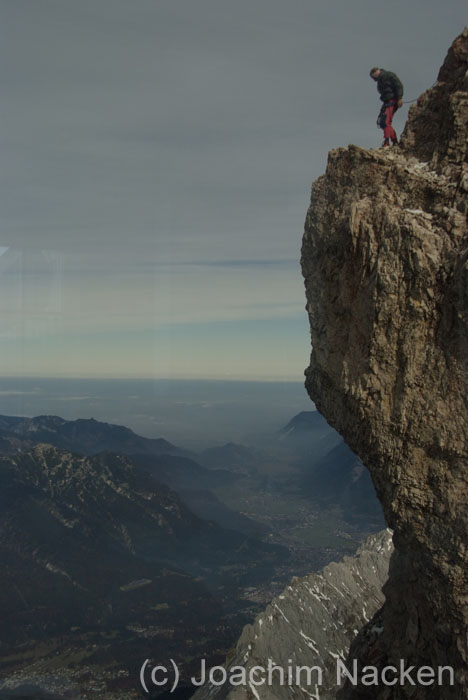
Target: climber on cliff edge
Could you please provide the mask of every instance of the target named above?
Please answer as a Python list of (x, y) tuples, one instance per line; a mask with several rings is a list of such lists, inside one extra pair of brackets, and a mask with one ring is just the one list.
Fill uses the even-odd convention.
[(370, 71), (370, 75), (373, 80), (377, 82), (377, 87), (381, 100), (383, 104), (377, 120), (377, 126), (383, 130), (384, 134), (384, 140), (382, 146), (386, 147), (390, 145), (390, 139), (393, 145), (398, 143), (397, 135), (392, 125), (392, 120), (395, 113), (402, 105), (403, 89), (403, 85), (395, 73), (374, 66)]

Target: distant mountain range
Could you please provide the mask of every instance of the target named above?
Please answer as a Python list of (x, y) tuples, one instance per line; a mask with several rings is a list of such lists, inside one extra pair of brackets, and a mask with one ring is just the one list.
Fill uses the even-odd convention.
[(264, 458), (264, 455), (260, 455), (258, 451), (253, 448), (234, 443), (226, 443), (225, 445), (204, 450), (198, 457), (202, 464), (212, 469), (221, 467), (235, 473), (242, 474), (254, 473), (257, 469), (257, 466), (260, 459)]
[(341, 436), (329, 425), (321, 414), (317, 411), (303, 411), (295, 416), (285, 427), (278, 431), (276, 438), (277, 443), (284, 448), (289, 448), (295, 454), (299, 456), (316, 457), (322, 456), (330, 450), (334, 446), (342, 442)]
[[(201, 518), (214, 520), (224, 527), (236, 529), (246, 534), (259, 536), (265, 527), (227, 507), (212, 490), (228, 486), (245, 477), (259, 477), (257, 486), (263, 483), (275, 488), (274, 471), (281, 473), (288, 458), (301, 475), (296, 480), (298, 490), (324, 507), (339, 506), (347, 519), (353, 520), (369, 518), (382, 526), (381, 508), (376, 496), (368, 471), (346, 445), (341, 438), (317, 411), (305, 411), (298, 414), (283, 428), (269, 438), (268, 443), (261, 448), (231, 443), (208, 449), (197, 455), (184, 450), (161, 438), (153, 439), (139, 436), (127, 427), (105, 423), (91, 419), (66, 420), (60, 417), (43, 415), (32, 418), (0, 416), (0, 454), (14, 454), (31, 448), (38, 443), (46, 443), (78, 454), (95, 455), (105, 451), (131, 456), (133, 462), (150, 473), (153, 478), (175, 490), (192, 510)], [(253, 488), (251, 479), (247, 488)], [(281, 478), (278, 487), (283, 488)]]
[[(232, 470), (215, 468), (220, 464), (228, 468), (232, 466), (232, 460), (225, 460), (223, 448), (216, 448), (209, 469), (196, 462), (197, 457), (161, 438), (151, 439), (137, 435), (127, 427), (105, 423), (91, 419), (66, 420), (57, 416), (42, 415), (32, 418), (15, 417), (0, 415), (0, 454), (15, 455), (22, 451), (31, 449), (37, 444), (44, 443), (79, 454), (92, 455), (107, 452), (131, 456), (132, 462), (148, 472), (159, 483), (165, 484), (179, 493), (189, 508), (202, 519), (214, 520), (223, 527), (237, 530), (245, 534), (258, 536), (265, 528), (228, 508), (212, 493), (211, 489), (231, 483), (237, 478)], [(250, 449), (239, 446), (250, 466), (254, 457)]]
[(286, 426), (279, 430), (279, 435), (282, 437), (286, 437), (292, 435), (296, 435), (306, 434), (315, 438), (319, 437), (319, 438), (333, 430), (320, 413), (316, 411), (303, 411), (292, 418)]
[(187, 454), (184, 450), (178, 448), (162, 438), (152, 439), (139, 436), (130, 429), (123, 426), (110, 424), (92, 419), (81, 419), (69, 421), (59, 417), (43, 415), (31, 418), (15, 417), (0, 415), (0, 431), (1, 449), (5, 454), (10, 444), (12, 453), (22, 442), (25, 446), (40, 443), (52, 444), (59, 448), (82, 454), (95, 454), (106, 451), (117, 452), (121, 454), (131, 454), (135, 453), (156, 455), (169, 454), (181, 456)]
[[(134, 463), (151, 474), (153, 478), (175, 490), (199, 517), (216, 520), (220, 525), (250, 534), (261, 532), (262, 526), (230, 509), (213, 493), (213, 489), (226, 487), (240, 479), (262, 473), (265, 480), (274, 487), (275, 470), (281, 472), (289, 456), (300, 475), (297, 486), (303, 494), (326, 507), (333, 504), (341, 507), (346, 516), (352, 519), (366, 517), (377, 518), (382, 525), (381, 511), (368, 471), (346, 445), (341, 438), (317, 411), (300, 412), (283, 428), (271, 436), (266, 447), (260, 448), (231, 443), (208, 449), (198, 455), (186, 451), (161, 438), (153, 439), (139, 436), (127, 427), (105, 423), (91, 419), (66, 420), (60, 417), (43, 415), (32, 418), (0, 416), (0, 454), (13, 454), (30, 449), (39, 443), (51, 444), (58, 448), (85, 455), (95, 455), (105, 451), (130, 456)], [(278, 465), (273, 463), (276, 457), (283, 461)]]
[[(106, 664), (127, 664), (150, 653), (145, 645), (151, 642), (151, 653), (168, 654), (170, 648), (189, 658), (212, 653), (221, 639), (231, 643), (233, 633), (253, 605), (241, 596), (241, 588), (269, 585), (278, 570), (287, 577), (288, 549), (262, 541), (275, 522), (256, 520), (255, 497), (262, 503), (262, 488), (280, 495), (283, 483), (290, 484), (290, 491), (328, 505), (336, 501), (351, 510), (353, 499), (363, 508), (373, 495), (362, 490), (366, 472), (332, 429), (315, 412), (300, 414), (270, 440), (270, 451), (229, 443), (196, 456), (162, 439), (143, 438), (125, 427), (89, 420), (68, 421), (55, 416), (21, 417), (0, 416), (0, 620), (0, 654), (11, 653), (17, 646), (63, 636), (77, 647), (95, 648), (86, 640), (98, 630), (100, 655), (106, 647)], [(236, 490), (239, 505), (245, 503), (249, 515), (226, 505), (218, 495)]]

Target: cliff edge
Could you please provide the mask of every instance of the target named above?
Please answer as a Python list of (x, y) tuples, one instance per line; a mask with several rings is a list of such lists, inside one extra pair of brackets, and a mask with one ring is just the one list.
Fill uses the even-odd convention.
[(314, 182), (303, 242), (302, 263), (313, 347), (305, 385), (314, 403), (369, 468), (389, 526), (394, 530), (395, 549), (385, 590), (382, 634), (372, 641), (363, 631), (350, 652), (364, 664), (399, 665), (401, 659), (416, 666), (453, 666), (455, 673), (455, 685), (347, 687), (343, 698), (468, 698), (468, 219), (468, 26), (451, 46), (435, 86), (422, 95), (410, 111), (400, 148), (372, 150), (351, 146), (330, 152), (326, 174)]

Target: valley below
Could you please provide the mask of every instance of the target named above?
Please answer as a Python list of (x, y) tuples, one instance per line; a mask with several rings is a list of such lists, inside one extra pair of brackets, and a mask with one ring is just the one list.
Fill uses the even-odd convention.
[(168, 666), (174, 658), (181, 673), (180, 692), (190, 693), (189, 681), (205, 658), (207, 667), (222, 662), (245, 626), (296, 576), (303, 576), (353, 552), (367, 535), (382, 528), (383, 520), (361, 464), (317, 412), (299, 414), (282, 430), (249, 446), (229, 443), (194, 454), (162, 440), (144, 439), (126, 428), (91, 420), (66, 421), (49, 415), (28, 419), (0, 416), (0, 479), (2, 483), (0, 554), (2, 561), (0, 606), (3, 620), (0, 636), (0, 697), (111, 698), (139, 697), (143, 693), (138, 676), (144, 660)]

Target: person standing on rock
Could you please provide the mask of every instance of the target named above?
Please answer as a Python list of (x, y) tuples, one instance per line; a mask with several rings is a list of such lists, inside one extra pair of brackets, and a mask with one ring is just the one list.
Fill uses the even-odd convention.
[(403, 85), (395, 73), (376, 67), (370, 70), (370, 75), (373, 80), (377, 82), (377, 88), (383, 103), (377, 122), (378, 127), (383, 129), (384, 135), (383, 147), (390, 146), (390, 139), (393, 144), (398, 144), (397, 136), (392, 124), (393, 117), (398, 108), (402, 107)]

